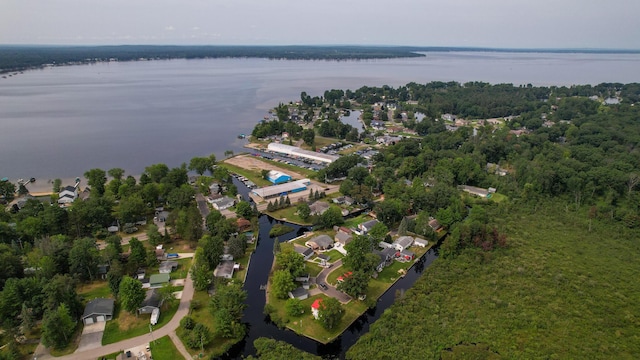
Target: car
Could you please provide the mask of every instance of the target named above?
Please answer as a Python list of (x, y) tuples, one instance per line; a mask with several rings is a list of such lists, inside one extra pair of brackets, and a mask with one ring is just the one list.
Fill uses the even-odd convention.
[(179, 254), (175, 253), (169, 253), (166, 255), (167, 259), (172, 259), (179, 258)]
[(319, 283), (318, 285), (321, 289), (326, 290), (328, 289), (327, 285), (323, 283)]

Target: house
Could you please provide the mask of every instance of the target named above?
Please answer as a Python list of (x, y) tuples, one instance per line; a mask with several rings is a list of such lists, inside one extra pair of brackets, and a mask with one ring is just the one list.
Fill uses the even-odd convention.
[(295, 247), (294, 245), (294, 250), (298, 253), (302, 255), (305, 261), (309, 259), (314, 253), (313, 249), (312, 249), (309, 247), (304, 247), (296, 245)]
[(369, 232), (373, 227), (375, 225), (379, 222), (377, 219), (373, 219), (366, 222), (362, 223), (358, 225), (358, 229), (360, 230), (363, 235)]
[(310, 211), (310, 215), (321, 215), (329, 209), (329, 205), (327, 202), (321, 201), (317, 201), (310, 205), (309, 204)]
[(217, 199), (213, 200), (212, 203), (213, 207), (217, 210), (221, 211), (229, 208), (235, 205), (235, 199), (225, 196), (224, 197)]
[(309, 294), (308, 290), (303, 288), (304, 287), (298, 287), (288, 293), (289, 297), (293, 299), (304, 300), (308, 298)]
[(168, 211), (160, 210), (161, 211), (156, 211), (155, 214), (154, 221), (162, 222), (166, 222), (167, 218), (168, 218), (170, 213)]
[(345, 281), (345, 279), (349, 278), (349, 277), (354, 273), (350, 271), (341, 275), (336, 279), (338, 283), (341, 283)]
[(322, 306), (322, 299), (320, 298), (318, 299), (317, 299), (312, 303), (311, 308), (312, 314), (315, 319), (318, 319), (319, 317), (319, 312)]
[(155, 255), (157, 260), (163, 260), (165, 257), (165, 250), (161, 248), (156, 248), (155, 250), (154, 248)]
[(149, 280), (150, 288), (158, 288), (163, 286), (164, 284), (169, 283), (170, 279), (170, 275), (166, 273), (161, 273), (163, 274), (154, 274), (150, 276)]
[(146, 292), (145, 298), (138, 309), (138, 314), (151, 314), (154, 309), (159, 309), (162, 304), (162, 300), (160, 295), (156, 289), (151, 289)]
[(58, 195), (58, 204), (62, 205), (67, 204), (73, 203), (78, 197), (78, 190), (77, 188), (79, 183), (75, 183), (77, 184), (74, 186), (67, 186), (61, 189), (61, 190)]
[(428, 244), (428, 241), (424, 239), (416, 238), (414, 240), (414, 245), (425, 248)]
[(79, 194), (79, 198), (84, 201), (88, 200), (90, 197), (90, 193), (91, 189), (89, 187), (85, 187), (81, 193)]
[(416, 254), (411, 251), (405, 249), (405, 250), (400, 251), (395, 254), (395, 257), (401, 260), (402, 261), (410, 261), (414, 259)]
[(144, 269), (140, 268), (135, 272), (135, 276), (134, 276), (137, 280), (141, 280), (145, 278), (146, 273)]
[(386, 248), (381, 251), (375, 250), (374, 253), (380, 257), (380, 261), (376, 267), (376, 272), (380, 272), (393, 261), (396, 251), (394, 248)]
[(274, 170), (270, 170), (268, 174), (267, 175), (267, 180), (268, 180), (274, 184), (279, 184), (291, 181), (291, 176), (287, 174)]
[(350, 230), (349, 233), (345, 232), (341, 229), (339, 230), (338, 230), (335, 236), (334, 240), (344, 246), (345, 246), (353, 240), (353, 237)]
[(219, 194), (221, 189), (221, 188), (220, 184), (217, 183), (213, 183), (209, 186), (210, 194)]
[(89, 301), (85, 307), (84, 312), (82, 316), (82, 320), (84, 325), (88, 325), (99, 322), (105, 322), (113, 318), (114, 306), (114, 299), (98, 298), (93, 300)]
[(329, 259), (330, 261), (330, 256), (325, 254), (319, 254), (318, 257), (319, 260), (320, 258), (320, 265), (323, 266), (327, 266), (328, 264)]
[(343, 204), (348, 206), (352, 205), (354, 201), (353, 200), (351, 197), (347, 196), (342, 196), (335, 198), (331, 201), (336, 204), (341, 205)]
[(395, 249), (394, 245), (384, 241), (380, 241), (378, 244), (378, 247), (383, 248), (381, 249), (393, 248)]
[(308, 273), (301, 276), (296, 277), (295, 280), (296, 282), (300, 282), (302, 286), (303, 289), (307, 289), (307, 291), (310, 287), (310, 276)]
[(410, 236), (402, 236), (395, 240), (392, 245), (395, 249), (399, 251), (402, 251), (410, 247), (413, 243), (414, 239)]
[(433, 231), (437, 231), (442, 227), (440, 223), (434, 218), (430, 218), (429, 222), (428, 223), (429, 227), (431, 227)]
[(324, 250), (332, 248), (334, 241), (327, 235), (320, 235), (318, 236), (313, 238), (305, 243), (305, 246), (312, 248), (314, 250)]
[(239, 264), (235, 264), (233, 261), (223, 260), (218, 265), (214, 271), (214, 276), (229, 279), (231, 279), (233, 275), (234, 271), (239, 269)]
[(458, 187), (461, 189), (461, 190), (476, 196), (484, 198), (489, 198), (491, 193), (496, 191), (497, 190), (493, 188), (487, 189), (485, 189), (477, 187), (464, 185), (462, 185)]
[(162, 274), (169, 274), (172, 272), (177, 270), (179, 264), (175, 261), (164, 261), (160, 263), (159, 269), (159, 273)]
[(242, 218), (238, 218), (236, 222), (238, 229), (239, 232), (243, 232), (251, 228), (251, 223), (249, 220)]

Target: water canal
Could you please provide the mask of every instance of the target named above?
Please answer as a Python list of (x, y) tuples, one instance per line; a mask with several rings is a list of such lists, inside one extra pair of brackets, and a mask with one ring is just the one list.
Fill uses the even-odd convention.
[[(263, 312), (266, 300), (265, 291), (260, 289), (261, 285), (267, 284), (269, 274), (273, 261), (273, 243), (274, 239), (269, 237), (269, 232), (272, 226), (277, 223), (284, 223), (294, 228), (294, 231), (279, 237), (281, 242), (285, 242), (301, 235), (310, 228), (277, 220), (262, 214), (259, 219), (259, 236), (256, 249), (252, 256), (244, 287), (248, 294), (247, 299), (247, 308), (244, 313), (243, 322), (247, 325), (248, 333), (244, 340), (232, 348), (225, 358), (236, 359), (243, 356), (256, 355), (253, 341), (260, 337), (267, 337), (286, 342), (307, 352), (327, 358), (344, 358), (346, 352), (357, 340), (360, 336), (368, 332), (370, 324), (377, 320), (386, 309), (393, 304), (397, 291), (410, 289), (422, 273), (438, 256), (437, 246), (431, 249), (413, 265), (405, 277), (399, 280), (379, 299), (376, 307), (369, 310), (355, 321), (344, 333), (331, 343), (325, 345), (285, 329), (278, 328)], [(249, 189), (234, 178), (239, 193), (246, 197)]]

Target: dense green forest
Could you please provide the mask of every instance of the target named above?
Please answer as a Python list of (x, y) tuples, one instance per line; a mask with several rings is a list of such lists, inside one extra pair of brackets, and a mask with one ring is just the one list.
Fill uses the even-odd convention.
[(0, 73), (36, 68), (49, 64), (61, 65), (65, 64), (88, 63), (114, 59), (118, 61), (131, 61), (143, 59), (166, 59), (239, 58), (247, 57), (254, 58), (283, 59), (292, 60), (351, 60), (425, 56), (417, 53), (410, 49), (401, 47), (347, 46), (161, 46), (137, 45), (125, 46), (0, 46)]
[[(348, 359), (559, 358), (637, 358), (640, 353), (637, 302), (640, 286), (631, 280), (640, 274), (640, 265), (634, 260), (640, 253), (640, 143), (639, 84), (606, 84), (563, 87), (539, 87), (504, 84), (437, 82), (427, 84), (412, 83), (396, 88), (385, 86), (326, 92), (324, 97), (310, 98), (303, 93), (297, 111), (318, 114), (306, 123), (318, 133), (339, 109), (361, 109), (365, 124), (373, 120), (383, 121), (387, 129), (402, 127), (416, 132), (384, 149), (368, 163), (357, 155), (345, 156), (321, 171), (319, 175), (345, 176), (339, 191), (369, 205), (389, 229), (403, 228), (423, 236), (434, 238), (427, 222), (434, 217), (450, 232), (440, 247), (440, 257), (409, 291), (397, 293), (397, 301), (347, 353)], [(462, 185), (496, 189), (494, 196), (477, 198), (460, 191)], [(358, 141), (370, 142), (390, 131), (366, 129), (358, 135)], [(445, 121), (444, 113), (463, 124), (452, 128), (454, 121)], [(384, 201), (375, 201), (377, 193), (384, 193)], [(416, 112), (426, 116), (419, 122)], [(496, 173), (495, 165), (505, 171)], [(490, 124), (488, 118), (500, 119)]]

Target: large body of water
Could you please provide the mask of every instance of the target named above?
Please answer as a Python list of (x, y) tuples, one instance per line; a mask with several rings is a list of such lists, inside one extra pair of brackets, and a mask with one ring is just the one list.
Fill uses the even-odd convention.
[(244, 140), (237, 139), (238, 133), (250, 133), (255, 123), (271, 108), (279, 103), (298, 99), (302, 90), (311, 95), (320, 95), (327, 89), (356, 89), (362, 86), (402, 85), (412, 81), (422, 83), (433, 81), (482, 81), (494, 83), (549, 85), (594, 84), (605, 82), (640, 82), (640, 54), (471, 53), (452, 52), (448, 53), (429, 53), (423, 58), (358, 61), (303, 61), (243, 59), (180, 60), (99, 64), (41, 69), (0, 79), (0, 177), (21, 178), (71, 178), (82, 175), (88, 169), (121, 167), (131, 174), (141, 173), (146, 165), (162, 162), (175, 167), (193, 157), (214, 153), (221, 157), (225, 150), (241, 151)]

